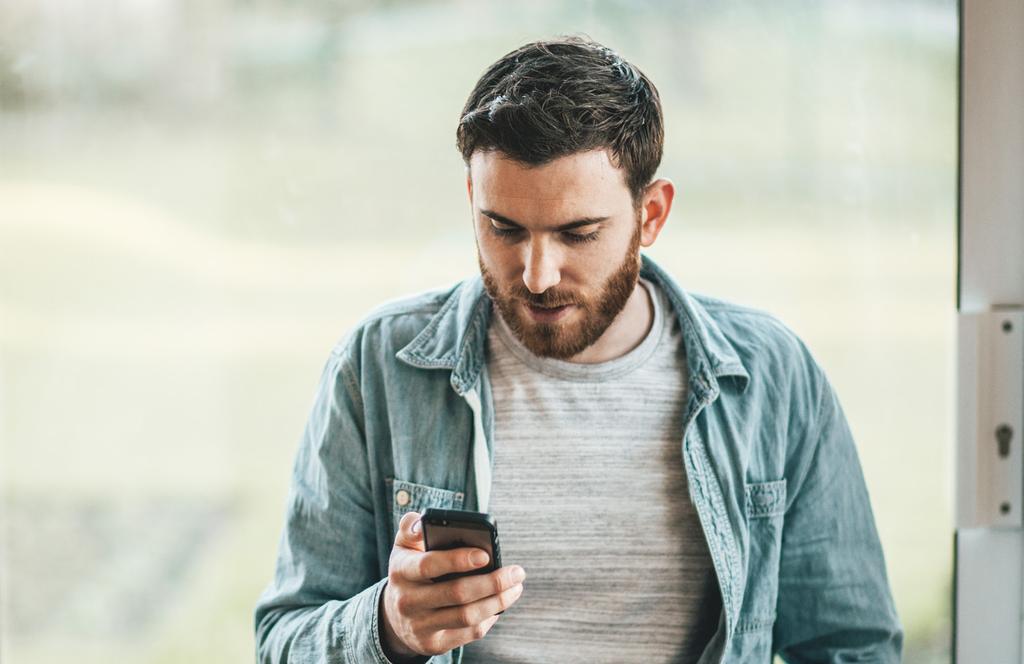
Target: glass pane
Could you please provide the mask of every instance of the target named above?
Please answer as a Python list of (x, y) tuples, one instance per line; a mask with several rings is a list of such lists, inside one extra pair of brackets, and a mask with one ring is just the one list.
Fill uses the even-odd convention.
[(455, 122), (467, 94), (484, 67), (522, 42), (561, 33), (584, 32), (620, 51), (654, 79), (666, 105), (667, 143), (661, 174), (674, 180), (680, 192), (669, 224), (651, 253), (689, 289), (772, 311), (804, 337), (838, 390), (858, 443), (899, 611), (907, 631), (906, 662), (948, 662), (951, 583), (956, 147), (956, 6), (951, 0), (895, 3), (716, 2), (411, 2), (46, 0), (0, 3), (0, 348), (4, 532), (0, 659), (13, 664), (47, 663), (70, 652), (81, 662), (245, 661), (253, 655), (252, 607), (272, 571), (291, 462), (321, 366), (333, 342), (379, 301), (472, 274), (476, 266), (460, 158), (453, 147)]

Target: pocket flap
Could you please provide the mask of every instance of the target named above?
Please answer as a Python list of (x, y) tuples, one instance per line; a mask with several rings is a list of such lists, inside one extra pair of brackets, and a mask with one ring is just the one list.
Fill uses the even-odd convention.
[(776, 481), (746, 484), (746, 510), (749, 518), (767, 517), (784, 513), (786, 500), (786, 478)]
[(464, 498), (464, 493), (407, 481), (395, 478), (385, 480), (390, 487), (389, 495), (396, 524), (406, 512), (414, 511), (422, 513), (426, 508), (453, 509), (462, 509)]

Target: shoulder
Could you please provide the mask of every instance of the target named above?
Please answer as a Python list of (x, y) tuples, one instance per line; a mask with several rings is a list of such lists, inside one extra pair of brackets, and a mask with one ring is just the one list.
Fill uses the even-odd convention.
[(442, 309), (447, 301), (461, 288), (462, 281), (451, 286), (429, 290), (386, 301), (373, 308), (358, 322), (341, 336), (332, 349), (332, 355), (342, 357), (351, 353), (353, 348), (367, 343), (377, 346), (385, 345), (400, 348), (412, 341)]
[(814, 402), (825, 382), (824, 373), (805, 342), (797, 333), (775, 315), (763, 310), (692, 292), (690, 296), (710, 323), (709, 327), (716, 330), (738, 358), (751, 377), (751, 382), (790, 392), (800, 392), (807, 401)]
[(716, 298), (703, 294), (689, 293), (692, 299), (722, 333), (732, 346), (745, 346), (745, 342), (756, 341), (762, 343), (768, 342), (770, 348), (793, 350), (803, 347), (803, 342), (794, 331), (773, 314), (763, 310)]

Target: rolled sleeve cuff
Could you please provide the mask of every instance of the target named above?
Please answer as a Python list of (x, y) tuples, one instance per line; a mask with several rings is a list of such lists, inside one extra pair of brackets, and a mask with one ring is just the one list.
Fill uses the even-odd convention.
[[(347, 615), (354, 623), (347, 632), (353, 637), (349, 640), (350, 648), (347, 653), (347, 661), (353, 663), (395, 664), (385, 654), (380, 639), (380, 597), (387, 583), (386, 577), (353, 597), (353, 605)], [(416, 660), (425, 664), (436, 661), (433, 657)], [(369, 630), (364, 628), (369, 624)]]

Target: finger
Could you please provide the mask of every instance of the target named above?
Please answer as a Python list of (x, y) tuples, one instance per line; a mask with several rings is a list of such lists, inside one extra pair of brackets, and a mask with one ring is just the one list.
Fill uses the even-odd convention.
[(455, 630), (474, 627), (490, 619), (510, 607), (521, 597), (523, 590), (522, 584), (517, 584), (512, 587), (497, 594), (460, 606), (455, 606), (438, 609), (423, 617), (423, 629), (428, 631)]
[(456, 648), (470, 642), (481, 639), (487, 634), (500, 617), (495, 615), (475, 626), (467, 628), (454, 630), (448, 630), (444, 633), (447, 640), (452, 643), (448, 650)]
[(500, 616), (494, 616), (474, 627), (452, 630), (444, 630), (432, 633), (428, 639), (422, 641), (423, 651), (426, 654), (436, 655), (445, 653), (453, 649), (484, 637)]
[(428, 582), (436, 578), (450, 573), (471, 571), (483, 567), (489, 563), (489, 557), (486, 552), (481, 549), (473, 547), (462, 547), (457, 549), (428, 551), (421, 554), (415, 553), (403, 558), (400, 563), (401, 573), (406, 580), (418, 582)]
[(425, 609), (435, 609), (468, 604), (497, 594), (523, 582), (526, 576), (524, 571), (518, 564), (501, 568), (487, 574), (470, 576), (427, 585), (427, 584), (411, 587), (408, 591), (415, 604)]
[(422, 529), (420, 523), (421, 513), (410, 511), (403, 516), (399, 524), (399, 528), (395, 540), (395, 546), (410, 549), (421, 551), (425, 550), (423, 539)]

